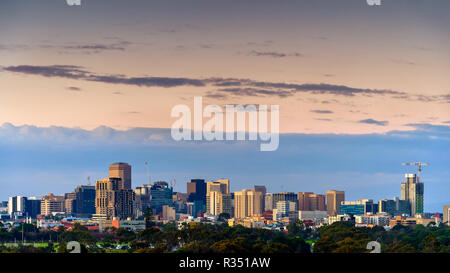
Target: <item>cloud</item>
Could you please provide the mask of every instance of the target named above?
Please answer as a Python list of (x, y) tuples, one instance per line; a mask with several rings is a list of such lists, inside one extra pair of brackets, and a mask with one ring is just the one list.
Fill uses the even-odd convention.
[(82, 91), (82, 89), (78, 87), (70, 86), (72, 87), (70, 87), (65, 88), (70, 91)]
[(115, 84), (121, 84), (141, 86), (152, 87), (152, 86), (163, 87), (172, 87), (189, 85), (196, 86), (204, 86), (204, 83), (200, 80), (185, 78), (155, 77), (126, 77), (122, 75), (100, 75), (90, 72), (79, 66), (67, 65), (36, 66), (29, 65), (21, 65), (17, 66), (13, 66), (3, 67), (3, 70), (11, 72), (48, 77), (57, 77), (106, 83)]
[(7, 50), (11, 51), (22, 50), (29, 50), (34, 49), (43, 50), (50, 49), (54, 50), (58, 50), (66, 53), (71, 51), (76, 52), (76, 51), (88, 54), (99, 53), (106, 51), (126, 51), (127, 47), (133, 44), (132, 42), (126, 41), (119, 38), (110, 38), (117, 40), (113, 43), (96, 43), (74, 44), (38, 44), (34, 45), (16, 44), (0, 44), (0, 50)]
[(332, 114), (333, 112), (334, 111), (326, 110), (312, 110), (309, 112), (320, 114)]
[(413, 66), (417, 64), (416, 63), (411, 61), (400, 59), (391, 59), (391, 62), (404, 65), (409, 65)]
[(301, 57), (304, 56), (300, 53), (295, 52), (293, 53), (285, 53), (270, 51), (263, 51), (265, 52), (253, 50), (248, 53), (249, 56), (254, 56), (261, 57), (259, 56), (266, 57), (278, 58), (291, 57)]
[(373, 125), (384, 126), (388, 125), (389, 122), (387, 121), (380, 121), (376, 120), (369, 118), (371, 119), (366, 119), (358, 121), (360, 123), (371, 124)]
[(228, 78), (211, 77), (202, 79), (198, 78), (176, 77), (154, 77), (150, 76), (136, 77), (130, 77), (123, 75), (100, 74), (89, 71), (83, 67), (71, 65), (54, 65), (46, 66), (24, 65), (10, 66), (2, 67), (3, 71), (48, 77), (56, 77), (113, 84), (118, 84), (131, 85), (143, 87), (163, 87), (167, 88), (185, 86), (193, 86), (200, 87), (211, 86), (217, 88), (216, 90), (210, 90), (205, 95), (210, 98), (224, 99), (230, 96), (260, 96), (264, 97), (271, 96), (275, 96), (284, 98), (295, 95), (299, 93), (320, 94), (327, 94), (339, 96), (353, 97), (358, 95), (363, 96), (389, 96), (393, 98), (431, 102), (450, 103), (450, 94), (429, 96), (425, 95), (415, 95), (404, 92), (386, 89), (381, 89), (359, 88), (349, 86), (323, 83), (307, 83), (301, 84), (281, 82), (256, 81), (250, 79)]

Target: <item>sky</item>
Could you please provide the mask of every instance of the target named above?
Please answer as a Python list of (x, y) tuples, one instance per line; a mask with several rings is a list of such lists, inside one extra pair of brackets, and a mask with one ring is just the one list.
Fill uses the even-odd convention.
[[(133, 163), (134, 186), (146, 182), (144, 161), (153, 163), (152, 171), (159, 180), (177, 179), (179, 190), (184, 190), (185, 181), (195, 177), (230, 178), (235, 191), (259, 183), (266, 183), (270, 191), (283, 190), (324, 192), (331, 187), (346, 189), (348, 198), (391, 198), (398, 195), (404, 173), (415, 171), (410, 167), (402, 167), (400, 163), (408, 161), (428, 161), (432, 164), (423, 173), (430, 181), (426, 187), (425, 209), (440, 211), (444, 203), (449, 203), (448, 169), (450, 113), (450, 14), (450, 1), (383, 0), (381, 6), (370, 6), (363, 0), (330, 1), (322, 0), (240, 1), (176, 0), (153, 1), (83, 0), (81, 6), (68, 6), (64, 0), (3, 0), (0, 4), (0, 123), (0, 171), (7, 174), (0, 191), (0, 198), (25, 192), (29, 195), (42, 195), (52, 190), (60, 194), (85, 181), (89, 174), (93, 180), (106, 176), (108, 164), (117, 160)], [(161, 142), (174, 121), (170, 114), (172, 108), (179, 104), (193, 105), (193, 96), (202, 96), (205, 104), (263, 104), (280, 106), (280, 148), (276, 152), (262, 153), (250, 143), (248, 150), (239, 148), (244, 144), (205, 143), (201, 144)], [(149, 139), (159, 144), (140, 143)], [(116, 134), (120, 135), (119, 139), (109, 139)]]

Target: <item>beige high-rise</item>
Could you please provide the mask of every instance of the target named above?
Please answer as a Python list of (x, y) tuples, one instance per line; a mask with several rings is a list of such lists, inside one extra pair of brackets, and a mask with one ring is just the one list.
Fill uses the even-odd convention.
[(207, 182), (206, 203), (206, 213), (213, 215), (219, 215), (222, 213), (227, 213), (232, 217), (232, 208), (231, 199), (232, 201), (231, 195), (229, 192), (229, 180), (222, 179), (215, 182), (211, 181)]
[(257, 216), (261, 216), (263, 211), (263, 196), (262, 192), (252, 190), (248, 190), (244, 189), (244, 190), (235, 193), (235, 218), (241, 218)]
[(342, 191), (330, 190), (332, 191), (327, 191), (327, 215), (330, 216), (335, 216), (339, 214), (339, 210), (340, 208), (341, 202), (345, 201), (345, 193), (346, 192)]
[(96, 181), (96, 198), (95, 200), (96, 214), (104, 215), (109, 219), (116, 217), (121, 219), (125, 219), (129, 217), (133, 217), (133, 204), (135, 196), (133, 191), (128, 189), (120, 189), (120, 184), (121, 178), (103, 178), (105, 179)]

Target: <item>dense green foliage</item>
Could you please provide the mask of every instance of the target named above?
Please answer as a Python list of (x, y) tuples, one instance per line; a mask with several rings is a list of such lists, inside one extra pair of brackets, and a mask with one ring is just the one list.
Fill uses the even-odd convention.
[[(61, 226), (57, 231), (39, 230), (33, 225), (27, 224), (23, 225), (23, 240), (28, 244), (21, 244), (22, 238), (22, 226), (8, 230), (0, 226), (0, 243), (20, 242), (14, 245), (0, 244), (0, 252), (45, 253), (52, 252), (67, 253), (67, 242), (76, 241), (80, 243), (82, 252), (120, 252), (153, 253), (171, 252), (188, 253), (308, 253), (312, 251), (318, 253), (359, 253), (370, 252), (366, 248), (368, 241), (378, 241), (381, 245), (382, 252), (391, 253), (401, 253), (420, 252), (427, 253), (450, 252), (450, 227), (442, 225), (438, 227), (425, 227), (419, 224), (413, 227), (397, 226), (388, 231), (381, 227), (367, 228), (355, 227), (345, 222), (337, 222), (329, 226), (324, 226), (317, 230), (313, 230), (299, 221), (288, 225), (286, 232), (263, 229), (251, 229), (240, 226), (230, 227), (225, 224), (184, 224), (180, 230), (174, 222), (158, 226), (149, 219), (146, 229), (137, 233), (121, 228), (117, 229), (113, 228), (103, 233), (88, 231), (86, 227), (76, 223), (71, 230), (66, 230)], [(120, 250), (120, 246), (127, 246)], [(148, 214), (147, 219), (152, 218)]]

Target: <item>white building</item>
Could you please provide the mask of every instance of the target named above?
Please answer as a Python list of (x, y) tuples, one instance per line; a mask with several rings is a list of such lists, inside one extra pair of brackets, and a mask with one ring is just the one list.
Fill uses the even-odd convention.
[(386, 214), (378, 214), (374, 215), (370, 214), (366, 214), (364, 215), (356, 215), (355, 218), (355, 223), (358, 224), (370, 225), (385, 226), (389, 226), (390, 216)]

